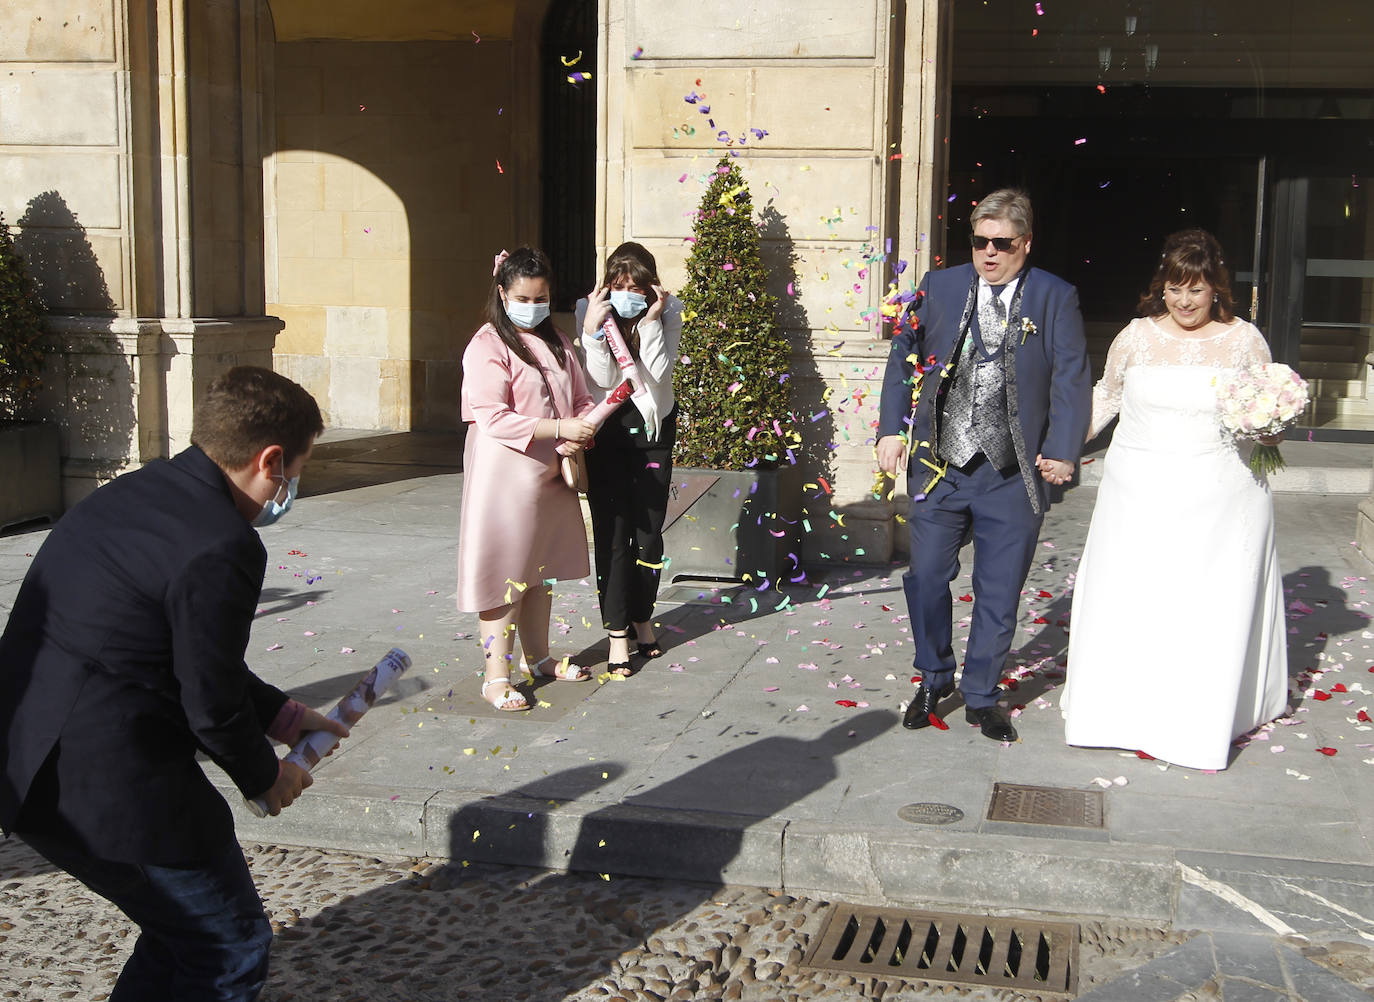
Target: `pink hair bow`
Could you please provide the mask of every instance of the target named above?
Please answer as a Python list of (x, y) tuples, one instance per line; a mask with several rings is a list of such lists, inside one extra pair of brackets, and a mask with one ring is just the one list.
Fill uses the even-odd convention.
[(493, 272), (492, 273), (493, 277), (496, 276), (502, 263), (509, 257), (509, 253), (504, 249), (494, 256)]

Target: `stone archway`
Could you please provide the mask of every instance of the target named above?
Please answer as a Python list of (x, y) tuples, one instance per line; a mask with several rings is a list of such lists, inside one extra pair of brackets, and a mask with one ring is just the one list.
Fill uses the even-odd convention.
[(488, 297), (492, 255), (499, 249), (539, 239), (538, 29), (547, 0), (520, 3), (474, 2), (438, 5), (410, 0), (385, 5), (343, 2), (326, 8), (299, 0), (269, 0), (275, 29), (265, 126), (269, 150), (265, 168), (268, 310), (286, 321), (273, 358), (277, 368), (312, 390), (334, 426), (401, 430), (457, 428), (461, 354)]

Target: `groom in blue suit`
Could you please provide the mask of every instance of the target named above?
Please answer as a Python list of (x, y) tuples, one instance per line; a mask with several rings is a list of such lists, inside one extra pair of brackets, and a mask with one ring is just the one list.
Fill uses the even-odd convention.
[(972, 263), (926, 274), (892, 344), (882, 391), (877, 449), (880, 468), (894, 476), (905, 467), (910, 498), (910, 568), (904, 579), (920, 680), (902, 723), (914, 730), (937, 721), (937, 703), (954, 692), (951, 583), (959, 572), (958, 553), (970, 528), (974, 544), (972, 620), (961, 683), (967, 719), (992, 740), (1015, 741), (1018, 733), (997, 701), (1003, 664), (1014, 638), (1019, 602), (1048, 502), (1046, 485), (1069, 481), (1081, 454), (1091, 415), (1091, 383), (1076, 288), (1053, 275), (1026, 265), (1032, 241), (1032, 207), (1025, 192), (1004, 188), (985, 197), (972, 212)]

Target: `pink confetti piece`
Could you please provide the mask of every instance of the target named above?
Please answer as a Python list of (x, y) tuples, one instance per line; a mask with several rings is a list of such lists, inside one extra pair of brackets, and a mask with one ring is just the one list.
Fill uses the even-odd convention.
[(266, 648), (267, 651), (274, 651), (282, 649), (283, 645), (280, 643), (274, 643)]
[(339, 654), (352, 654), (356, 653), (355, 649), (348, 647), (341, 647)]
[(809, 712), (809, 708), (806, 704), (802, 704), (797, 707), (794, 712)]
[(313, 631), (304, 631), (303, 636), (308, 637), (312, 637), (317, 634)]
[(763, 691), (768, 692), (775, 692), (779, 691), (779, 687), (773, 686), (768, 687), (764, 687)]

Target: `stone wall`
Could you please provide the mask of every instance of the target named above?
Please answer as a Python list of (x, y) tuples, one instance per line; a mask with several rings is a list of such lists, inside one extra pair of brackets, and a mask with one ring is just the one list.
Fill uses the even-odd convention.
[(280, 41), (275, 48), (275, 151), (269, 163), (269, 310), (287, 324), (276, 346), (276, 367), (315, 393), (331, 426), (393, 429), (456, 428), (462, 350), (481, 321), (495, 251), (537, 239), (537, 233), (521, 229), (518, 201), (537, 198), (539, 165), (525, 160), (514, 135), (528, 108), (520, 105), (513, 78), (513, 43), (490, 39), (479, 42)]
[(776, 5), (732, 0), (604, 0), (600, 64), (607, 68), (601, 88), (605, 122), (598, 254), (628, 238), (651, 247), (670, 289), (682, 282), (692, 222), (707, 174), (721, 155), (738, 155), (751, 190), (782, 323), (792, 342), (794, 403), (806, 434), (804, 472), (811, 530), (804, 539), (806, 561), (886, 562), (895, 552), (891, 501), (874, 498), (873, 428), (888, 344), (876, 313), (899, 260), (907, 260), (904, 283), (918, 276), (930, 260), (929, 232), (936, 213), (928, 188), (943, 159), (936, 68), (939, 40), (939, 0), (898, 4), (878, 0), (797, 0), (781, 15)]

